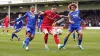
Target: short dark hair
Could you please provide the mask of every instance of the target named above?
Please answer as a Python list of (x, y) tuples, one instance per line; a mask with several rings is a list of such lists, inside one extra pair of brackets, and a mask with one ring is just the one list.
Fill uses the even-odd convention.
[(58, 6), (54, 5), (53, 4), (52, 8), (56, 8)]
[(72, 3), (68, 5), (68, 7), (71, 11), (71, 6), (75, 6), (73, 7), (77, 8), (77, 5), (74, 3)]
[(33, 5), (29, 7), (31, 8), (36, 8), (33, 6)]

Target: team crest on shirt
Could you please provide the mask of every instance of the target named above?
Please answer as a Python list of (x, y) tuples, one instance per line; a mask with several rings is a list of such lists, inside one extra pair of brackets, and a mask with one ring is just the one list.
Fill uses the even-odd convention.
[(21, 22), (19, 21), (16, 23), (19, 24)]
[(73, 16), (74, 18), (78, 17), (78, 14), (74, 14)]
[(35, 15), (30, 15), (31, 19), (34, 19), (35, 17)]

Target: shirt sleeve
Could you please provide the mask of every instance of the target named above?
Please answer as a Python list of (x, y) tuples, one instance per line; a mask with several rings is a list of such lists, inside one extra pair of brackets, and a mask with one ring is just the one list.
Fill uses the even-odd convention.
[(55, 16), (56, 18), (60, 18), (60, 15), (56, 14)]
[(50, 11), (46, 11), (45, 10), (44, 15), (48, 15), (46, 14)]
[(18, 19), (18, 21), (19, 21), (26, 18), (28, 14), (28, 12), (23, 16)]
[(72, 13), (70, 12), (67, 14), (70, 15)]

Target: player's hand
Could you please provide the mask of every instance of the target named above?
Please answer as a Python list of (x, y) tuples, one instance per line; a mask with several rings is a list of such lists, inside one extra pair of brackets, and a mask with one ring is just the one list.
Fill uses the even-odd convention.
[(14, 23), (16, 21), (11, 21), (11, 23)]
[(60, 17), (67, 17), (64, 15), (60, 15)]
[(43, 12), (39, 12), (40, 15), (43, 15), (45, 13)]
[(74, 21), (70, 21), (71, 24), (74, 24)]

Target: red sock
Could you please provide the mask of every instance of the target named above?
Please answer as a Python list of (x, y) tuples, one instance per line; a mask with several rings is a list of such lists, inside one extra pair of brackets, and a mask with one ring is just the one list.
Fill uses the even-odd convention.
[(7, 34), (9, 31), (10, 30), (7, 30)]
[(44, 38), (45, 44), (47, 44), (48, 38), (48, 34), (45, 34)]
[(56, 33), (54, 36), (54, 39), (57, 45), (60, 43), (58, 42), (60, 42), (58, 37)]
[(1, 31), (4, 32), (4, 31), (5, 30)]

